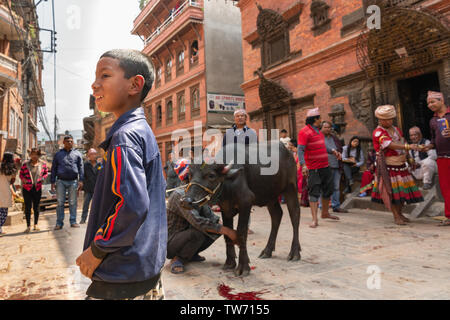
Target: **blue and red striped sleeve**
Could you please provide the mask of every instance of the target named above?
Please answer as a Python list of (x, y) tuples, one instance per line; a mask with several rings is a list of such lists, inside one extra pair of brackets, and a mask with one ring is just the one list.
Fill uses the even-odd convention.
[(104, 255), (116, 251), (123, 247), (132, 245), (135, 239), (136, 234), (148, 214), (149, 202), (149, 198), (146, 186), (146, 176), (142, 158), (134, 149), (124, 146), (117, 146), (112, 150), (110, 163), (113, 174), (111, 189), (116, 198), (111, 200), (114, 205), (105, 222), (98, 230), (91, 245), (93, 251), (95, 256)]

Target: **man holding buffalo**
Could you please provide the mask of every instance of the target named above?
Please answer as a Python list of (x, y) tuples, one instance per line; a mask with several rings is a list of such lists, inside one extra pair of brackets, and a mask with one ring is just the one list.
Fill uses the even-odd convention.
[[(172, 259), (171, 264), (171, 272), (175, 274), (183, 273), (185, 264), (189, 262), (200, 262), (206, 259), (198, 254), (205, 250), (210, 246), (219, 238), (221, 234), (228, 236), (233, 242), (237, 242), (237, 234), (235, 230), (225, 227), (219, 223), (220, 218), (214, 214), (208, 205), (202, 205), (190, 210), (182, 207), (182, 199), (185, 195), (185, 189), (177, 189), (171, 195), (168, 200), (167, 209), (168, 233), (167, 258)], [(189, 181), (189, 161), (186, 159), (181, 159), (177, 161), (174, 169), (182, 183), (185, 184)]]

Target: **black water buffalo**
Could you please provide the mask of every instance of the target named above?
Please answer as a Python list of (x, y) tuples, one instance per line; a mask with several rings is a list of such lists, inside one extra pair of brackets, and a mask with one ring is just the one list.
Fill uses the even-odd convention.
[[(242, 164), (238, 164), (235, 157), (232, 165), (227, 165), (224, 156), (224, 152), (220, 152), (215, 162), (208, 164), (191, 164), (189, 171), (190, 177), (190, 183), (182, 204), (187, 208), (207, 203), (211, 204), (218, 204), (222, 210), (223, 225), (233, 229), (233, 217), (239, 213), (238, 225), (237, 230), (240, 250), (239, 257), (239, 263), (236, 269), (236, 255), (233, 243), (229, 238), (225, 236), (227, 258), (223, 269), (234, 269), (237, 276), (245, 276), (249, 274), (250, 270), (246, 244), (249, 219), (252, 206), (267, 206), (271, 217), (271, 232), (266, 247), (260, 254), (259, 258), (270, 258), (275, 248), (276, 239), (283, 212), (278, 200), (279, 195), (283, 195), (287, 204), (293, 229), (293, 238), (288, 260), (296, 261), (301, 259), (300, 253), (301, 249), (299, 239), (300, 205), (299, 207), (296, 178), (297, 174), (296, 164), (291, 152), (287, 150), (283, 144), (278, 141), (274, 141), (267, 143), (253, 144), (245, 147), (245, 160)], [(270, 157), (278, 152), (279, 158), (271, 161), (279, 161), (279, 168), (276, 172), (269, 175), (261, 174), (261, 169), (270, 167), (267, 165), (263, 165), (260, 156), (256, 162), (249, 161), (249, 155), (259, 155), (260, 148), (273, 148)], [(230, 144), (225, 150), (230, 150)]]

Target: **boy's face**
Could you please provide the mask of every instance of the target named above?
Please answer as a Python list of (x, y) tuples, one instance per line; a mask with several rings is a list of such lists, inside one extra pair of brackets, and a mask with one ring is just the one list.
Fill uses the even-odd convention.
[(119, 60), (107, 57), (104, 57), (99, 60), (96, 71), (96, 79), (92, 85), (93, 93), (98, 109), (103, 112), (116, 112), (123, 108), (127, 104), (130, 92), (133, 86), (133, 81), (135, 77), (131, 77), (130, 79), (126, 79), (124, 70), (119, 66)]

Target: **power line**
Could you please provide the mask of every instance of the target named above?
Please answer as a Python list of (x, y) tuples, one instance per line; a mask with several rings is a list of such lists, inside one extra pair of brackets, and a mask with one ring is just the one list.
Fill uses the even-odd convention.
[[(71, 74), (88, 81), (90, 81), (93, 79), (88, 79), (88, 78), (73, 71), (67, 68), (60, 65), (56, 65), (56, 67), (61, 69)], [(55, 65), (51, 62), (47, 62), (50, 64)]]

